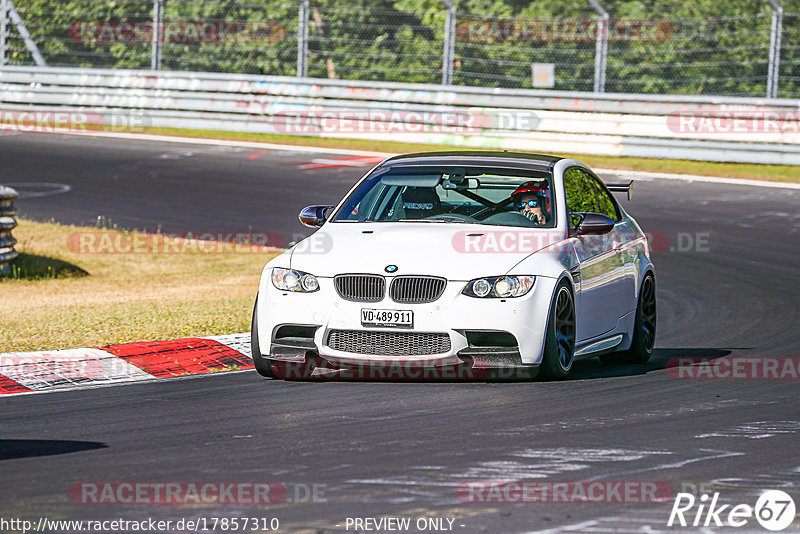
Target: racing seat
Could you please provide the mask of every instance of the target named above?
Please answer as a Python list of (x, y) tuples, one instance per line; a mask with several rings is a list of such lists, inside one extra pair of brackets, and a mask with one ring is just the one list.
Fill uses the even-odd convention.
[(442, 208), (440, 199), (435, 190), (431, 188), (421, 187), (407, 187), (401, 195), (402, 205), (405, 219), (421, 219), (442, 213)]

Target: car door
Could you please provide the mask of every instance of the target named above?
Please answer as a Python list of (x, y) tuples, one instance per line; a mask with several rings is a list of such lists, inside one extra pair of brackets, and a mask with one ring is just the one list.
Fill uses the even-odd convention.
[(615, 221), (615, 227), (605, 238), (612, 246), (617, 256), (613, 273), (613, 283), (610, 287), (613, 293), (610, 298), (615, 306), (617, 315), (619, 319), (636, 308), (636, 247), (631, 237), (637, 233), (630, 227), (628, 223), (622, 220), (621, 213), (614, 198), (600, 179), (588, 172), (589, 180), (593, 187), (597, 201), (597, 212), (607, 216)]
[[(617, 301), (620, 291), (620, 281), (618, 277), (622, 268), (619, 255), (615, 248), (614, 236), (610, 234), (604, 235), (572, 235), (579, 265), (573, 275), (580, 290), (577, 296), (578, 310), (575, 339), (579, 342), (597, 337), (614, 329), (618, 323), (621, 306)], [(573, 214), (583, 212), (602, 213), (592, 176), (579, 167), (571, 167), (565, 171), (564, 178), (566, 201), (571, 233), (576, 228), (581, 218)]]

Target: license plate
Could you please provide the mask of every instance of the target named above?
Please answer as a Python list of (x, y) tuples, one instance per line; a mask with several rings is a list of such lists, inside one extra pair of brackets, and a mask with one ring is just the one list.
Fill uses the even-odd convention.
[(367, 309), (361, 309), (361, 320), (362, 326), (377, 326), (400, 327), (413, 327), (413, 311), (409, 310)]

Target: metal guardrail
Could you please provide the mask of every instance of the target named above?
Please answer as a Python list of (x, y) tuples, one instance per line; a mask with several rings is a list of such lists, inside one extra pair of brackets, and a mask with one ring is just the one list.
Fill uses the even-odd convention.
[(17, 225), (16, 217), (17, 213), (14, 202), (19, 196), (16, 190), (5, 186), (0, 185), (0, 275), (8, 275), (11, 271), (11, 262), (18, 256), (18, 252), (13, 248), (17, 241), (12, 235), (11, 232)]
[[(463, 147), (503, 148), (533, 151), (800, 165), (800, 100), (695, 96), (607, 94), (483, 88), (207, 73), (20, 67), (0, 68), (0, 115), (24, 111), (81, 110), (91, 114), (90, 121), (100, 129), (118, 126), (183, 128), (445, 144)], [(680, 116), (734, 112), (786, 118), (783, 128), (763, 130), (757, 118), (737, 132), (720, 130), (680, 131)], [(0, 120), (0, 127), (8, 127), (9, 120)]]

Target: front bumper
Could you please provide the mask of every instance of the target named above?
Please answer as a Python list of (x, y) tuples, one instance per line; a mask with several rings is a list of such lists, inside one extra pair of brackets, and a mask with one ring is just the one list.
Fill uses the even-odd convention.
[[(268, 269), (262, 279), (258, 301), (257, 324), (262, 351), (269, 347), (269, 354), (262, 355), (274, 363), (284, 362), (301, 365), (305, 362), (334, 369), (365, 367), (387, 368), (395, 366), (430, 368), (485, 367), (535, 367), (541, 362), (548, 312), (556, 280), (548, 277), (538, 277), (532, 290), (524, 297), (503, 299), (483, 299), (465, 296), (461, 292), (467, 282), (449, 280), (445, 291), (436, 302), (421, 304), (397, 303), (387, 295), (382, 302), (353, 302), (342, 299), (336, 292), (332, 278), (319, 278), (320, 290), (313, 293), (295, 293), (278, 290), (272, 285)], [(335, 330), (397, 333), (403, 332), (447, 334), (450, 350), (436, 354), (404, 355), (367, 354), (334, 349), (329, 345), (330, 333)], [(411, 310), (414, 314), (414, 328), (364, 327), (361, 323), (361, 308)], [(493, 346), (484, 342), (478, 344), (470, 343), (474, 332), (488, 333), (490, 340), (493, 332), (511, 334), (517, 345)], [(303, 325), (309, 337), (285, 336), (280, 335), (287, 325)], [(391, 282), (391, 277), (387, 277), (387, 287)]]

